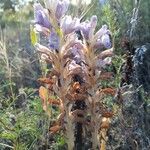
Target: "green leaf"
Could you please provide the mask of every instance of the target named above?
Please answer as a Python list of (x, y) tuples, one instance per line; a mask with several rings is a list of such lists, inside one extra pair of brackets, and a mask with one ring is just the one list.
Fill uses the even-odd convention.
[(30, 37), (32, 45), (35, 45), (37, 43), (38, 39), (37, 35), (32, 25), (30, 27)]
[(9, 132), (3, 131), (0, 135), (1, 138), (4, 139), (15, 140), (17, 136), (17, 134), (13, 132)]

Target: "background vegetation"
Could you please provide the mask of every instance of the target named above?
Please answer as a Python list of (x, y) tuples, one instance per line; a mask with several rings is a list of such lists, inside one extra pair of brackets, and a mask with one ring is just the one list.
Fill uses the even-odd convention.
[[(65, 149), (65, 142), (61, 135), (62, 134), (54, 135), (49, 134), (49, 127), (57, 111), (55, 108), (51, 108), (54, 114), (50, 118), (43, 112), (41, 102), (38, 96), (38, 92), (39, 84), (36, 80), (42, 75), (42, 71), (46, 68), (42, 68), (36, 52), (30, 41), (30, 25), (34, 17), (33, 12), (33, 0), (1, 0), (0, 3), (0, 150), (7, 150), (11, 149), (18, 150), (34, 150), (42, 149), (40, 150), (53, 149), (55, 150), (60, 149)], [(89, 17), (93, 14), (97, 14), (99, 22), (98, 23), (99, 27), (104, 24), (107, 24), (112, 32), (112, 38), (115, 54), (113, 64), (115, 69), (116, 77), (113, 83), (108, 83), (109, 85), (113, 84), (118, 88), (122, 80), (123, 72), (119, 70), (123, 64), (127, 62), (127, 52), (132, 50), (150, 41), (150, 13), (149, 8), (150, 4), (149, 0), (104, 0), (102, 1), (94, 0), (91, 9), (87, 12), (86, 17)], [(146, 90), (134, 84), (135, 88), (130, 90), (126, 97), (126, 102), (121, 103), (116, 101), (116, 106), (120, 108), (118, 114), (112, 122), (112, 130), (109, 131), (108, 149), (119, 150), (131, 150), (133, 149), (146, 150), (150, 149), (150, 131), (148, 127), (150, 124), (149, 110), (150, 106), (149, 90)], [(114, 98), (107, 101), (108, 105), (112, 107)]]

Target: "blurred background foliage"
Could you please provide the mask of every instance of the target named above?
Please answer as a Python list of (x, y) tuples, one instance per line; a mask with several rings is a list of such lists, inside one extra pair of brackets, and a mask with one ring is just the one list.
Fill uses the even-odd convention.
[[(20, 150), (47, 149), (48, 143), (52, 143), (50, 149), (65, 149), (64, 139), (59, 135), (54, 136), (48, 135), (50, 119), (45, 114), (42, 109), (41, 102), (38, 96), (38, 89), (39, 85), (37, 80), (41, 75), (42, 73), (38, 56), (30, 41), (30, 25), (34, 17), (33, 12), (33, 8), (34, 0), (0, 0), (0, 150), (10, 150), (8, 149)], [(114, 66), (117, 71), (117, 76), (115, 82), (109, 84), (118, 87), (121, 77), (119, 70), (121, 65), (123, 64), (125, 60), (123, 56), (126, 52), (126, 47), (122, 44), (124, 40), (130, 41), (134, 47), (140, 46), (150, 41), (150, 13), (149, 8), (150, 4), (150, 0), (93, 0), (90, 8), (83, 19), (86, 18), (90, 19), (93, 14), (98, 16), (98, 28), (104, 24), (108, 25), (112, 33), (112, 38), (115, 54), (114, 61), (113, 59)], [(138, 12), (138, 18), (134, 17), (134, 11), (137, 7), (138, 1), (140, 1)], [(135, 22), (135, 26), (131, 37), (130, 35), (133, 22)], [(83, 7), (77, 9), (79, 14), (81, 14)], [(143, 94), (144, 99), (150, 103), (148, 98)], [(73, 5), (69, 11), (74, 11)], [(55, 112), (57, 109), (50, 108)], [(53, 120), (53, 116), (51, 116), (51, 120)], [(56, 143), (51, 142), (56, 140)]]

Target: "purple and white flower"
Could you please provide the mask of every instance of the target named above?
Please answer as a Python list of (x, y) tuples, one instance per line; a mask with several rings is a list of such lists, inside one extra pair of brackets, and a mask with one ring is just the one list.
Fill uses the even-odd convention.
[(111, 44), (110, 35), (106, 34), (105, 34), (101, 37), (101, 41), (105, 48), (111, 48), (112, 45)]
[(55, 14), (57, 19), (59, 20), (67, 11), (68, 10), (69, 2), (68, 0), (62, 0), (64, 1), (59, 1), (57, 5)]
[(94, 40), (94, 47), (97, 48), (102, 48), (103, 47), (107, 48), (111, 48), (111, 43), (110, 34), (111, 34), (109, 30), (108, 29), (107, 25), (103, 25), (101, 29), (100, 28), (96, 34), (95, 33)]
[(49, 20), (48, 19), (47, 14), (46, 16), (46, 11), (45, 10), (40, 3), (35, 3), (34, 6), (34, 19), (35, 17), (34, 21), (35, 19), (35, 24), (37, 24), (41, 26), (42, 27), (44, 27), (50, 29), (52, 26)]
[(78, 30), (80, 24), (80, 20), (77, 18), (72, 19), (72, 17), (67, 15), (61, 20), (60, 26), (64, 34), (65, 35), (70, 33), (76, 30)]
[(57, 33), (53, 30), (54, 31), (51, 31), (49, 38), (49, 46), (50, 48), (55, 50), (59, 50), (60, 40), (60, 38)]
[(94, 33), (96, 25), (97, 25), (97, 16), (92, 16), (89, 22), (88, 20), (84, 22), (82, 22), (79, 27), (79, 28), (83, 33), (85, 39), (87, 40), (91, 39)]
[(107, 25), (103, 25), (97, 32), (95, 35), (95, 38), (100, 38), (105, 34), (109, 34), (110, 36), (110, 31), (108, 29)]
[(53, 14), (51, 15), (55, 15), (55, 17), (57, 20), (61, 20), (60, 19), (64, 14), (65, 16), (66, 11), (67, 12), (70, 1), (68, 0), (49, 0), (45, 1), (46, 8)]

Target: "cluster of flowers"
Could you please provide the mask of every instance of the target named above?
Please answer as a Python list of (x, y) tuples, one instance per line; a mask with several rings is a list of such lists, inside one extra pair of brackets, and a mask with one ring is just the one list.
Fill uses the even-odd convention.
[[(97, 25), (97, 16), (92, 16), (90, 20), (82, 21), (81, 22), (81, 18), (73, 17), (67, 14), (70, 2), (69, 0), (45, 0), (45, 8), (39, 3), (35, 3), (34, 7), (35, 23), (34, 27), (36, 31), (41, 33), (45, 35), (48, 40), (48, 45), (44, 46), (39, 43), (36, 43), (35, 46), (41, 54), (41, 58), (47, 62), (52, 64), (52, 68), (49, 74), (44, 78), (38, 79), (42, 82), (47, 86), (47, 90), (43, 87), (40, 88), (41, 97), (43, 101), (44, 109), (46, 112), (48, 108), (47, 104), (52, 104), (59, 105), (60, 111), (61, 112), (57, 119), (57, 123), (49, 129), (54, 132), (61, 128), (65, 133), (67, 139), (68, 149), (70, 150), (74, 149), (75, 135), (74, 131), (76, 122), (81, 123), (84, 131), (82, 135), (84, 139), (86, 136), (86, 131), (91, 133), (92, 148), (95, 149), (99, 146), (99, 140), (98, 136), (99, 130), (102, 125), (102, 117), (106, 117), (108, 118), (112, 116), (112, 114), (107, 112), (107, 110), (102, 106), (101, 101), (102, 97), (108, 92), (114, 94), (113, 89), (100, 89), (100, 83), (99, 85), (101, 79), (108, 79), (112, 77), (112, 73), (103, 71), (107, 65), (111, 64), (111, 58), (113, 54), (113, 51), (111, 47), (110, 32), (107, 27), (107, 25), (103, 25), (102, 28), (95, 32), (95, 29)], [(43, 93), (48, 93), (48, 97), (52, 94), (57, 94), (58, 99), (53, 100), (44, 96)], [(84, 101), (84, 108), (80, 107), (73, 108), (77, 101)], [(108, 119), (105, 119), (105, 124), (108, 123)]]

